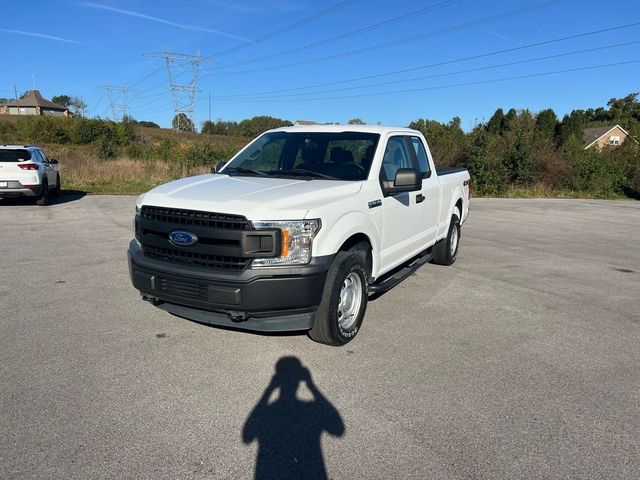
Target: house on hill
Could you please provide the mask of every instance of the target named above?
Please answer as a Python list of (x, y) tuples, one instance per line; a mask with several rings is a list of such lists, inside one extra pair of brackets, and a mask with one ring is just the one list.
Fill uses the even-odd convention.
[(62, 116), (69, 117), (70, 113), (67, 107), (54, 103), (44, 98), (38, 90), (30, 90), (24, 98), (10, 101), (0, 105), (0, 115), (43, 115)]
[(600, 149), (608, 145), (615, 146), (620, 145), (628, 138), (630, 138), (637, 143), (637, 141), (631, 137), (630, 137), (628, 132), (618, 125), (613, 126), (607, 126), (603, 127), (587, 128), (583, 130), (583, 138), (585, 145), (584, 149), (588, 149), (593, 147)]
[(296, 126), (304, 126), (319, 125), (317, 122), (304, 120), (296, 120), (293, 125)]

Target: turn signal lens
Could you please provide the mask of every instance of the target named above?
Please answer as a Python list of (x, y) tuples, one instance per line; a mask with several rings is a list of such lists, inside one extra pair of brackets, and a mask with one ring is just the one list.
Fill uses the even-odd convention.
[(283, 229), (281, 233), (282, 233), (282, 240), (281, 257), (285, 257), (289, 255), (289, 230), (287, 229)]

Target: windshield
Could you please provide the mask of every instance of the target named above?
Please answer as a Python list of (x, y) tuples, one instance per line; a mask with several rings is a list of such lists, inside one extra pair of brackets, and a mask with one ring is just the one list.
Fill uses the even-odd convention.
[(285, 177), (289, 176), (336, 180), (366, 180), (379, 138), (379, 134), (355, 132), (316, 133), (312, 132), (275, 132), (263, 135), (251, 144), (223, 169), (222, 173), (230, 175), (260, 175), (278, 177)]
[(0, 162), (19, 162), (31, 159), (31, 155), (29, 151), (25, 149), (0, 149)]

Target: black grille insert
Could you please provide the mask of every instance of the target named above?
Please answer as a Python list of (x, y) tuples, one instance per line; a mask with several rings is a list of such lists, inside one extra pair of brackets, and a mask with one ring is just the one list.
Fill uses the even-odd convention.
[(248, 220), (242, 216), (199, 211), (150, 206), (143, 206), (141, 210), (142, 219), (165, 223), (170, 223), (175, 225), (192, 226), (202, 227), (216, 229), (241, 230), (251, 230), (252, 226)]
[(157, 260), (177, 262), (183, 264), (231, 270), (242, 270), (247, 267), (251, 259), (246, 258), (204, 254), (184, 250), (180, 250), (169, 248), (163, 248), (146, 245), (142, 246), (143, 255)]

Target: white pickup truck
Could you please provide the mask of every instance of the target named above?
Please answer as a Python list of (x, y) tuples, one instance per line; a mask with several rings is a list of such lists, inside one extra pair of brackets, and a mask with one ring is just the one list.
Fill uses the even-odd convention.
[(314, 341), (339, 346), (351, 341), (361, 328), (369, 296), (392, 288), (427, 261), (449, 266), (456, 260), (461, 226), (469, 212), (470, 178), (466, 169), (436, 169), (423, 134), (411, 129), (374, 126), (318, 125), (275, 129), (260, 135), (223, 166), (217, 166), (212, 173), (173, 181), (141, 195), (136, 203), (135, 236), (127, 252), (132, 283), (146, 300), (175, 315), (204, 323), (256, 331), (287, 331), (306, 330)]

